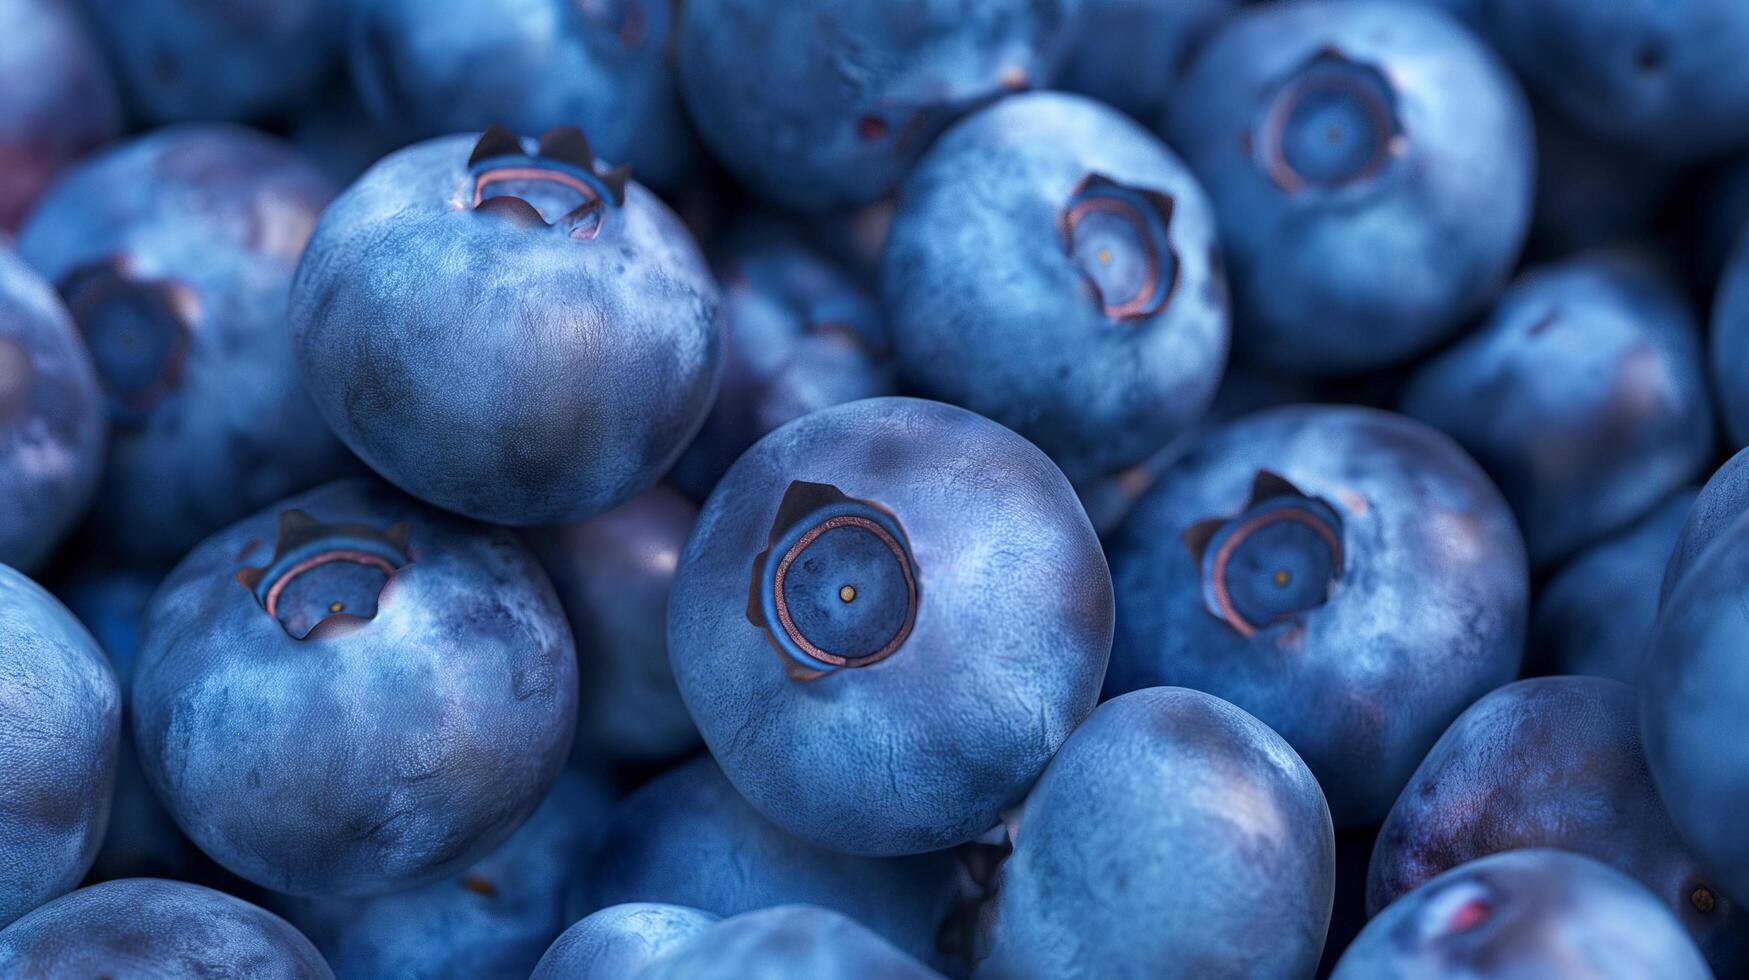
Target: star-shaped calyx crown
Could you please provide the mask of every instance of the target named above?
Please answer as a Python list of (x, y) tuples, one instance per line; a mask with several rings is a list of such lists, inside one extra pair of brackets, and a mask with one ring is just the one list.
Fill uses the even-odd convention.
[(480, 214), (501, 218), (521, 227), (559, 229), (573, 239), (591, 240), (600, 233), (608, 211), (624, 206), (630, 174), (629, 166), (603, 167), (582, 131), (573, 125), (547, 130), (531, 154), (517, 135), (500, 127), (489, 128), (478, 140), (468, 160), (469, 185), (464, 189), (464, 204)]
[(240, 568), (235, 577), (293, 639), (302, 640), (330, 626), (368, 621), (376, 615), (380, 596), (391, 577), (412, 561), (409, 526), (401, 522), (382, 530), (362, 523), (323, 523), (302, 510), (294, 509), (281, 513), (273, 557), (266, 566)]
[(1246, 638), (1323, 605), (1330, 597), (1344, 570), (1343, 522), (1337, 510), (1325, 501), (1305, 494), (1288, 480), (1268, 470), (1256, 472), (1247, 503), (1237, 515), (1200, 520), (1184, 531), (1183, 539), (1201, 576), (1203, 602), (1208, 612)]
[(1163, 191), (1127, 186), (1095, 172), (1085, 177), (1073, 190), (1060, 218), (1065, 250), (1092, 290), (1105, 316), (1122, 321), (1142, 319), (1160, 312), (1169, 304), (1179, 281), (1179, 260), (1169, 238), (1175, 200)]

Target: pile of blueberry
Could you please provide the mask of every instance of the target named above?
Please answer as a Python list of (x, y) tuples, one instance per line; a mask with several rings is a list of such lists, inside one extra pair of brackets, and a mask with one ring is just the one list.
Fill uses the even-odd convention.
[(1749, 978), (1749, 1), (1673, 0), (0, 0), (0, 978), (239, 978), (306, 980), (747, 980), (1216, 978)]

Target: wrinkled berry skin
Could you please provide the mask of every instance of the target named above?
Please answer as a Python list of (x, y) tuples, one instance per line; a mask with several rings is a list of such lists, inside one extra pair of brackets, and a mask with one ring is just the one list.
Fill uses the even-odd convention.
[(994, 826), (1000, 810), (1017, 802), (1067, 735), (1093, 708), (1109, 654), (1113, 612), (1109, 574), (1096, 537), (1068, 482), (1043, 453), (1007, 429), (962, 409), (914, 399), (882, 398), (836, 406), (796, 420), (766, 436), (731, 469), (706, 503), (684, 554), (669, 605), (669, 652), (682, 696), (729, 781), (768, 819), (810, 842), (851, 854), (893, 855), (940, 849), (970, 840)]
[(1399, 362), (1438, 343), (1500, 291), (1515, 262), (1530, 222), (1535, 171), (1530, 109), (1505, 67), (1470, 33), (1439, 12), (1377, 0), (1254, 6), (1231, 19), (1202, 46), (1172, 98), (1164, 132), (1201, 180), (1215, 205), (1233, 287), (1239, 344), (1268, 367), (1299, 374), (1346, 375)]
[(1739, 519), (1706, 549), (1670, 595), (1649, 648), (1641, 684), (1641, 720), (1646, 756), (1653, 776), (1674, 824), (1724, 890), (1739, 901), (1749, 898), (1749, 848), (1734, 817), (1749, 810), (1749, 678), (1749, 666), (1741, 655), (1749, 641), (1743, 610), (1749, 591), (1749, 521)]
[(1383, 910), (1352, 943), (1332, 974), (1332, 980), (1418, 980), (1429, 977), (1483, 977), (1524, 980), (1558, 976), (1570, 980), (1608, 980), (1655, 977), (1664, 980), (1707, 980), (1713, 976), (1701, 954), (1660, 901), (1633, 880), (1592, 859), (1565, 851), (1533, 849), (1490, 855), (1445, 872)]
[(881, 278), (899, 372), (918, 394), (967, 407), (1014, 429), (1046, 451), (1074, 481), (1100, 476), (1143, 461), (1198, 419), (1214, 397), (1226, 359), (1230, 330), (1213, 213), (1197, 181), (1169, 149), (1140, 125), (1085, 97), (1042, 92), (1008, 98), (950, 127), (903, 184)]
[[(984, 912), (976, 977), (1158, 977), (1186, 969), (1203, 976), (1309, 977), (1318, 964), (1332, 910), (1336, 846), (1330, 815), (1317, 781), (1287, 743), (1255, 718), (1210, 695), (1182, 689), (1153, 687), (1103, 703), (1060, 749), (1009, 826), (1014, 850), (999, 868), (994, 901)], [(1259, 922), (1269, 922), (1268, 942), (1256, 941)]]
[(124, 559), (172, 562), (207, 534), (288, 494), (334, 478), (352, 463), (310, 404), (292, 359), (286, 328), (285, 295), (298, 257), (332, 191), (324, 177), (283, 143), (253, 131), (222, 125), (193, 125), (159, 130), (115, 147), (70, 169), (36, 208), (18, 240), (20, 255), (60, 289), (90, 349), (108, 404), (111, 426), (108, 457), (92, 515), (95, 537)]
[(204, 120), (248, 120), (290, 109), (316, 93), (341, 54), (350, 0), (275, 0), (271, 3), (239, 3), (234, 0), (83, 0), (108, 48), (133, 111), (153, 123)]
[(1736, 453), (1709, 478), (1683, 520), (1680, 532), (1669, 551), (1659, 597), (1660, 610), (1669, 600), (1670, 596), (1687, 572), (1716, 538), (1725, 532), (1749, 507), (1749, 448)]
[(0, 509), (0, 562), (29, 571), (41, 566), (82, 515), (98, 488), (107, 436), (107, 415), (94, 366), (72, 319), (55, 292), (0, 239), (0, 485), (7, 505)]
[(151, 977), (157, 980), (203, 980), (210, 977), (248, 977), (252, 980), (332, 980), (335, 976), (311, 942), (284, 920), (248, 902), (202, 886), (160, 879), (138, 878), (94, 884), (56, 900), (0, 932), (0, 975), (37, 977)]
[(527, 823), (494, 851), (458, 876), (421, 887), (373, 898), (345, 899), (279, 899), (274, 908), (311, 939), (340, 978), (455, 978), (459, 980), (524, 980), (550, 944), (571, 921), (564, 916), (565, 899), (612, 806), (607, 788), (568, 770)]
[(941, 975), (909, 957), (856, 922), (828, 909), (806, 905), (784, 905), (755, 911), (715, 923), (669, 949), (635, 975), (637, 980), (746, 980), (750, 978), (808, 978), (812, 980), (942, 980)]
[(1091, 96), (1149, 124), (1159, 118), (1174, 91), (1175, 81), (1193, 47), (1239, 4), (1240, 0), (1082, 0), (1075, 38), (1058, 82), (1058, 88)]
[(725, 368), (718, 397), (702, 429), (670, 473), (675, 484), (696, 499), (703, 500), (736, 459), (766, 433), (791, 420), (833, 405), (897, 392), (886, 361), (890, 343), (878, 301), (849, 274), (806, 245), (793, 230), (769, 218), (753, 218), (734, 226), (714, 250), (714, 263), (723, 289), (723, 318), (726, 335)]
[(1710, 325), (1710, 368), (1714, 389), (1717, 393), (1726, 431), (1733, 447), (1749, 446), (1749, 235), (1741, 235), (1731, 252), (1721, 273)]
[(1635, 524), (1585, 550), (1566, 563), (1543, 588), (1536, 601), (1529, 650), (1538, 673), (1571, 674), (1606, 677), (1632, 685), (1637, 684), (1646, 649), (1655, 627), (1659, 606), (1659, 588), (1675, 543), (1698, 493), (1692, 487), (1676, 491)]
[(1713, 450), (1713, 426), (1702, 361), (1700, 330), (1679, 288), (1646, 259), (1624, 253), (1592, 253), (1533, 272), (1514, 287), (1483, 327), (1418, 370), (1402, 397), (1402, 411), (1448, 433), (1489, 471), (1518, 516), (1533, 566), (1543, 569), (1638, 519), (1669, 493), (1698, 475)]
[(1259, 412), (1213, 430), (1184, 452), (1161, 476), (1110, 543), (1119, 606), (1118, 635), (1106, 684), (1107, 695), (1167, 684), (1207, 691), (1257, 716), (1287, 740), (1320, 780), (1338, 828), (1379, 820), (1444, 726), (1477, 697), (1518, 674), (1527, 617), (1527, 572), (1521, 539), (1506, 505), (1479, 467), (1446, 437), (1412, 420), (1368, 408), (1294, 406)]
[(115, 675), (94, 639), (58, 601), (22, 573), (0, 564), (0, 770), (8, 774), (0, 789), (0, 928), (77, 885), (95, 859), (109, 819), (116, 774), (121, 705)]
[(761, 196), (788, 208), (817, 213), (866, 205), (890, 193), (936, 134), (962, 113), (1011, 89), (1051, 83), (1080, 0), (986, 0), (972, 5), (959, 0), (839, 0), (696, 0), (682, 6), (678, 45), (680, 89), (701, 138), (740, 180)]
[(1367, 907), (1372, 915), (1445, 870), (1494, 852), (1526, 848), (1558, 848), (1592, 856), (1637, 879), (1681, 922), (1723, 975), (1735, 975), (1749, 952), (1749, 917), (1713, 884), (1678, 837), (1646, 770), (1633, 687), (1606, 678), (1564, 676), (1527, 679), (1490, 692), (1461, 715), (1428, 753), (1383, 824), (1368, 872)]
[(544, 572), (510, 532), (464, 523), (364, 480), (346, 480), (290, 498), (203, 541), (167, 578), (149, 605), (133, 690), (134, 734), (146, 775), (182, 829), (222, 866), (254, 882), (288, 894), (331, 897), (379, 894), (447, 878), (482, 858), (525, 822), (557, 778), (573, 742), (578, 684), (571, 635)]
[(603, 171), (579, 131), (553, 130), (541, 145), (492, 129), (484, 137), (456, 136), (422, 142), (385, 158), (343, 194), (323, 216), (292, 285), (291, 324), (298, 362), (318, 408), (341, 439), (384, 478), (429, 503), (493, 523), (523, 525), (564, 522), (603, 512), (648, 488), (676, 460), (710, 408), (722, 357), (716, 285), (684, 225), (655, 196), (617, 171)]
[(547, 951), (528, 980), (625, 980), (718, 921), (720, 917), (685, 906), (650, 903), (627, 903), (602, 909), (571, 925)]
[[(958, 864), (950, 850), (888, 859), (853, 856), (815, 847), (779, 829), (744, 801), (707, 754), (668, 772), (639, 790), (618, 807), (589, 873), (583, 879), (582, 912), (630, 902), (661, 902), (692, 907), (719, 916), (731, 916), (779, 904), (804, 903), (829, 907), (850, 916), (918, 959), (934, 959), (937, 937), (959, 898)], [(701, 869), (741, 868), (736, 874), (701, 873)]]
[(364, 101), (380, 124), (407, 129), (418, 139), (501, 126), (530, 133), (568, 124), (584, 128), (606, 160), (630, 164), (642, 183), (670, 187), (690, 168), (695, 149), (681, 109), (669, 61), (675, 5), (667, 0), (364, 0), (350, 26), (349, 64)]
[(111, 72), (75, 0), (0, 0), (0, 77), (7, 81), (0, 95), (0, 232), (15, 229), (40, 194), (63, 165), (122, 132), (124, 122), (121, 104)]
[(609, 762), (659, 762), (679, 758), (698, 746), (699, 736), (676, 687), (667, 654), (666, 615), (668, 596), (685, 542), (697, 515), (697, 508), (669, 487), (658, 485), (615, 509), (582, 522), (529, 531), (525, 537), (549, 575), (567, 615), (576, 644), (582, 687), (573, 759)]

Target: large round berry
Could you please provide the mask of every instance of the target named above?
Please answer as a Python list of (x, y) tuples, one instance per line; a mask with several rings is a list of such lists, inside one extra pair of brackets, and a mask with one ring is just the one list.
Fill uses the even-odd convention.
[(134, 732), (146, 775), (183, 830), (215, 860), (243, 877), (283, 893), (310, 895), (376, 894), (438, 880), (482, 858), (526, 821), (558, 776), (574, 737), (578, 682), (570, 632), (544, 572), (510, 532), (457, 520), (364, 480), (341, 481), (282, 502), (203, 541), (168, 577), (150, 604), (134, 682)]
[(951, 127), (904, 183), (881, 278), (899, 370), (915, 391), (979, 411), (1030, 438), (1078, 482), (1138, 464), (1187, 428), (1208, 406), (1220, 380), (1229, 342), (1227, 299), (1211, 208), (1196, 181), (1173, 153), (1142, 127), (1088, 98), (1040, 93), (1007, 99)]
[(495, 523), (532, 524), (573, 520), (607, 510), (651, 486), (682, 452), (710, 407), (722, 358), (716, 286), (688, 232), (671, 211), (621, 169), (600, 165), (579, 129), (550, 130), (536, 145), (501, 129), (422, 142), (382, 160), (338, 199), (322, 219), (292, 285), (291, 320), (297, 357), (316, 403), (340, 438), (385, 478), (430, 503)]
[(1043, 453), (1007, 429), (969, 412), (933, 402), (888, 397), (851, 403), (808, 415), (767, 435), (730, 470), (707, 503), (687, 546), (669, 605), (669, 653), (683, 697), (728, 778), (766, 818), (816, 844), (854, 853), (897, 854), (939, 849), (972, 839), (994, 826), (1000, 810), (1018, 801), (1071, 730), (1093, 707), (1109, 652), (1113, 612), (1108, 572), (1096, 537), (1067, 480)]
[(7, 80), (0, 92), (0, 232), (16, 228), (43, 189), (67, 162), (120, 133), (123, 126), (122, 105), (107, 63), (73, 0), (0, 0), (0, 76)]
[(1684, 520), (1680, 533), (1669, 552), (1659, 597), (1660, 609), (1665, 604), (1678, 584), (1713, 541), (1725, 532), (1749, 507), (1749, 448), (1739, 451), (1713, 473), (1701, 490)]
[(1366, 408), (1293, 406), (1260, 412), (1216, 428), (1186, 448), (1161, 474), (1112, 541), (1111, 556), (1119, 603), (1118, 636), (1105, 689), (1109, 695), (1159, 685), (1189, 686), (1228, 699), (1280, 732), (1317, 776), (1339, 827), (1380, 819), (1416, 765), (1452, 718), (1483, 693), (1515, 677), (1522, 657), (1528, 598), (1525, 552), (1511, 513), (1482, 470), (1444, 435), (1406, 418)]

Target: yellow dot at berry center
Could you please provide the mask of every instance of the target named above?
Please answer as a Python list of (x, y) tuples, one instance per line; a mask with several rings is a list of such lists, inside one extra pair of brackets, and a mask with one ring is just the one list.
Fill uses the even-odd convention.
[(344, 609), (344, 603), (340, 601), (335, 601), (330, 604), (329, 609), (330, 613), (338, 613)]
[(1097, 253), (1097, 258), (1100, 263), (1104, 264), (1108, 264), (1112, 261), (1113, 255), (1112, 251), (1108, 248), (1101, 248)]
[(847, 584), (841, 587), (838, 593), (840, 600), (846, 603), (852, 602), (855, 598), (857, 593), (855, 587)]
[(1273, 581), (1279, 587), (1286, 586), (1290, 582), (1292, 577), (1290, 571), (1284, 568), (1276, 570), (1273, 575)]

